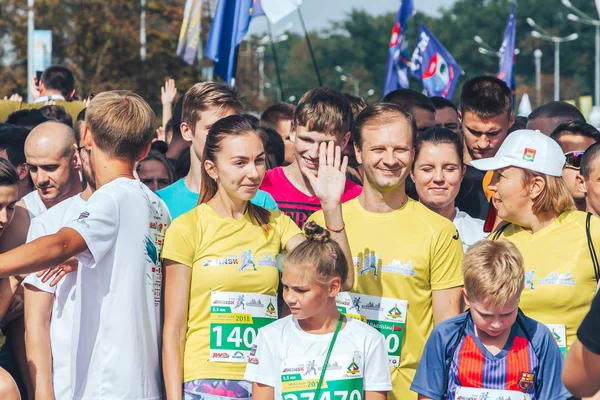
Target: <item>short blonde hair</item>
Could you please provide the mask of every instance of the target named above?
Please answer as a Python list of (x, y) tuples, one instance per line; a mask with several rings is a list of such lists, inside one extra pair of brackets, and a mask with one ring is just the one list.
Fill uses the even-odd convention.
[(130, 91), (120, 90), (99, 93), (91, 101), (86, 110), (85, 123), (90, 130), (95, 143), (103, 152), (113, 158), (134, 161), (152, 140), (156, 129), (155, 116), (150, 106), (138, 95)]
[(235, 89), (227, 84), (215, 82), (205, 82), (201, 83), (196, 83), (193, 87), (188, 90), (184, 96), (182, 108), (182, 121), (188, 124), (193, 134), (201, 112), (205, 111), (212, 107), (223, 108), (232, 108), (237, 114), (243, 110), (243, 106)]
[(545, 186), (539, 196), (534, 199), (533, 212), (536, 214), (544, 212), (553, 212), (560, 215), (562, 212), (575, 209), (575, 203), (566, 183), (565, 182), (562, 177), (552, 176), (525, 169), (521, 169), (523, 172), (523, 176), (524, 184), (528, 184), (534, 177), (541, 177), (545, 182)]
[(477, 301), (496, 306), (502, 306), (516, 295), (520, 295), (524, 287), (524, 261), (521, 254), (514, 244), (504, 238), (496, 241), (490, 241), (482, 240), (470, 246), (463, 260), (462, 267), (464, 278), (464, 287), (471, 301)]

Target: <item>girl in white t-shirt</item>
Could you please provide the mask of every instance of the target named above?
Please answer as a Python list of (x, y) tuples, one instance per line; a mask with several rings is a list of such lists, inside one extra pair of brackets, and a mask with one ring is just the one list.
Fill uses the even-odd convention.
[(377, 331), (365, 323), (345, 317), (336, 308), (336, 297), (348, 275), (348, 264), (339, 245), (331, 239), (329, 233), (314, 222), (309, 222), (304, 228), (307, 240), (294, 249), (285, 259), (281, 282), (283, 286), (283, 296), (292, 314), (260, 329), (249, 356), (244, 379), (253, 383), (253, 397), (262, 400), (282, 399), (287, 400), (314, 399), (385, 400), (387, 392), (392, 389), (384, 337)]

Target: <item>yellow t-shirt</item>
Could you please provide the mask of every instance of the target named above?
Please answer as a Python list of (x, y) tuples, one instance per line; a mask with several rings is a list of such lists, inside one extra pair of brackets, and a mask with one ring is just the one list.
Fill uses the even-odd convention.
[(246, 359), (258, 327), (251, 324), (261, 321), (263, 325), (277, 319), (276, 300), (279, 279), (279, 271), (276, 264), (276, 258), (289, 239), (301, 232), (291, 219), (279, 211), (271, 211), (270, 221), (272, 228), (266, 237), (259, 225), (252, 222), (248, 214), (238, 220), (220, 217), (209, 205), (203, 204), (173, 220), (166, 233), (162, 257), (188, 266), (192, 269), (184, 361), (184, 382), (199, 379), (219, 379), (242, 380), (245, 371)]
[[(372, 213), (365, 210), (357, 198), (343, 204), (343, 216), (354, 262), (355, 284), (352, 292), (370, 296), (360, 299), (359, 308), (387, 313), (382, 322), (372, 324), (378, 329), (389, 321), (405, 313), (405, 322), (401, 348), (383, 332), (388, 346), (388, 355), (392, 354), (392, 349), (398, 349), (399, 363), (390, 357), (393, 391), (387, 395), (390, 400), (417, 399), (417, 394), (409, 390), (426, 341), (434, 326), (432, 306), (432, 291), (457, 287), (463, 285), (461, 266), (463, 255), (461, 242), (452, 222), (438, 215), (419, 203), (411, 199), (400, 209), (390, 213)], [(324, 225), (324, 217), (322, 211), (318, 211), (308, 219)]]
[[(566, 344), (569, 349), (576, 338), (576, 331), (590, 308), (595, 292), (597, 284), (586, 235), (586, 213), (579, 211), (565, 211), (548, 226), (533, 234), (526, 231), (521, 227), (511, 224), (499, 236), (513, 242), (523, 255), (525, 264), (525, 287), (520, 300), (520, 307), (527, 316), (545, 324), (566, 325)], [(590, 225), (591, 236), (597, 252), (600, 251), (600, 220), (593, 216)]]

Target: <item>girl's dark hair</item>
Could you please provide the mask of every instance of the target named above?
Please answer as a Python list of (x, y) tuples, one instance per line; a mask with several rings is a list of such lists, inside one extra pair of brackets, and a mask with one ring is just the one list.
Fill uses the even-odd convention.
[(14, 166), (6, 159), (0, 157), (0, 186), (8, 186), (17, 185), (19, 182), (19, 177), (17, 172)]
[[(217, 183), (209, 176), (203, 162), (209, 160), (215, 163), (221, 148), (221, 144), (224, 139), (228, 137), (233, 137), (248, 134), (255, 134), (260, 138), (264, 147), (267, 141), (267, 137), (263, 130), (258, 128), (250, 123), (245, 117), (238, 115), (232, 115), (216, 122), (210, 129), (207, 135), (202, 158), (201, 169), (202, 177), (200, 194), (198, 204), (206, 203), (215, 196), (218, 190)], [(266, 235), (271, 228), (269, 221), (271, 212), (248, 201), (248, 212), (251, 219), (259, 224)]]
[(444, 143), (450, 144), (454, 147), (459, 159), (459, 166), (462, 168), (464, 164), (463, 155), (463, 145), (461, 137), (454, 132), (448, 129), (440, 127), (433, 127), (427, 129), (416, 138), (414, 145), (415, 157), (414, 155), (413, 170), (424, 142), (425, 143), (439, 144)]
[(314, 222), (312, 221), (304, 225), (304, 232), (307, 239), (291, 251), (285, 258), (284, 265), (308, 265), (315, 266), (318, 275), (325, 278), (340, 277), (342, 286), (346, 280), (348, 275), (348, 264), (344, 254), (341, 248), (337, 242), (331, 239), (329, 232)]
[(175, 182), (175, 174), (173, 166), (169, 160), (168, 160), (164, 154), (156, 150), (151, 150), (148, 154), (144, 159), (139, 162), (141, 163), (147, 161), (157, 161), (163, 164), (167, 172), (168, 179), (169, 181), (169, 185)]

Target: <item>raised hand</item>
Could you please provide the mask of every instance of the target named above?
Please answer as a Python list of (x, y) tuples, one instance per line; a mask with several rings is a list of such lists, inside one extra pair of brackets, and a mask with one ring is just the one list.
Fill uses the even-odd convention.
[(316, 178), (306, 167), (303, 167), (305, 176), (309, 179), (312, 189), (321, 202), (322, 206), (340, 203), (346, 184), (346, 173), (348, 162), (348, 157), (344, 156), (342, 160), (341, 148), (332, 141), (320, 143), (319, 152), (319, 166)]
[(174, 79), (170, 79), (165, 82), (165, 84), (161, 89), (161, 102), (163, 105), (168, 104), (172, 104), (177, 93), (177, 90), (175, 86), (175, 82)]
[(23, 100), (21, 96), (20, 95), (15, 93), (16, 94), (12, 94), (8, 100), (13, 101), (22, 102)]

